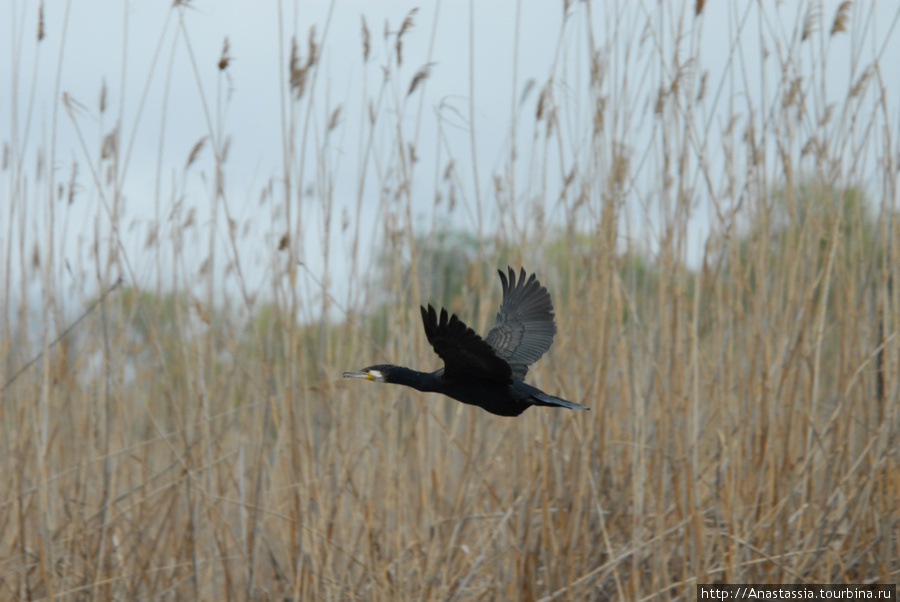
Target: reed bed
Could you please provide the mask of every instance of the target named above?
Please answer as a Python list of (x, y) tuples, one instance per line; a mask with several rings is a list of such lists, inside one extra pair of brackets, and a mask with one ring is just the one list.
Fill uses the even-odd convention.
[[(793, 22), (774, 24), (787, 9), (755, 3), (723, 9), (733, 30), (722, 71), (708, 71), (702, 44), (707, 5), (567, 3), (562, 30), (547, 33), (547, 50), (562, 49), (545, 81), (513, 81), (510, 136), (494, 173), (476, 157), (476, 91), (452, 111), (466, 125), (460, 145), (446, 132), (438, 151), (419, 147), (420, 127), (449, 128), (449, 117), (419, 102), (440, 70), (439, 57), (405, 55), (403, 43), (440, 25), (440, 12), (412, 11), (383, 34), (363, 18), (358, 56), (367, 79), (363, 97), (329, 105), (320, 94), (329, 45), (327, 23), (301, 31), (282, 19), (282, 158), (264, 187), (251, 232), (268, 232), (254, 242), (235, 215), (238, 193), (228, 187), (227, 87), (233, 50), (225, 40), (218, 64), (196, 65), (198, 73), (215, 70), (222, 86), (202, 100), (209, 116), (206, 137), (175, 159), (161, 152), (160, 165), (180, 164), (173, 194), (164, 169), (159, 169), (153, 221), (137, 236), (125, 220), (130, 124), (107, 116), (105, 87), (97, 107), (58, 93), (58, 120), (79, 134), (84, 155), (73, 160), (28, 138), (33, 100), (16, 109), (0, 175), (4, 282), (0, 351), (0, 599), (514, 600), (693, 599), (697, 583), (891, 583), (900, 576), (900, 491), (897, 257), (897, 98), (888, 97), (878, 51), (866, 62), (874, 28), (868, 4), (843, 2), (830, 14), (817, 2), (800, 3)], [(517, 419), (501, 418), (435, 395), (339, 379), (341, 371), (387, 361), (427, 370), (439, 367), (419, 324), (419, 303), (442, 303), (484, 333), (500, 301), (496, 268), (510, 265), (535, 271), (553, 295), (559, 331), (554, 345), (528, 378), (549, 392), (591, 407), (590, 413), (533, 408)], [(176, 35), (189, 45), (203, 18), (177, 2), (160, 40)], [(838, 52), (853, 53), (849, 85), (835, 97), (824, 81)], [(205, 195), (180, 194), (198, 168), (207, 173)], [(335, 199), (335, 181), (352, 176), (356, 197)], [(106, 126), (94, 143), (84, 130), (84, 112)], [(758, 88), (747, 89), (751, 61), (764, 65)], [(435, 152), (437, 171), (424, 174), (416, 158)], [(362, 114), (357, 132), (343, 133), (345, 114)], [(332, 144), (339, 135), (347, 158), (338, 172)], [(189, 238), (200, 239), (201, 261), (185, 250)], [(69, 205), (93, 212), (86, 226)], [(73, 270), (88, 288), (66, 287)], [(80, 228), (78, 261), (67, 255)], [(175, 114), (183, 98), (173, 95), (166, 106)]]

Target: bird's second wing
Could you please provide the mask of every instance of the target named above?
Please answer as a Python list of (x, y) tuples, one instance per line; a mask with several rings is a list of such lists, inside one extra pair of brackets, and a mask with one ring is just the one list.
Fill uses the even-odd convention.
[(556, 332), (552, 302), (548, 290), (539, 283), (534, 274), (526, 278), (525, 268), (521, 269), (518, 282), (513, 268), (508, 268), (509, 277), (499, 270), (503, 291), (502, 303), (493, 326), (484, 340), (493, 348), (496, 355), (506, 360), (512, 366), (514, 378), (523, 379), (529, 366), (538, 360), (551, 346)]
[(512, 369), (507, 361), (497, 355), (492, 347), (454, 315), (448, 317), (447, 310), (442, 308), (439, 319), (434, 308), (430, 304), (427, 309), (421, 306), (422, 318), (427, 339), (435, 351), (445, 363), (444, 376), (451, 378), (462, 377), (477, 378), (507, 382), (512, 378)]

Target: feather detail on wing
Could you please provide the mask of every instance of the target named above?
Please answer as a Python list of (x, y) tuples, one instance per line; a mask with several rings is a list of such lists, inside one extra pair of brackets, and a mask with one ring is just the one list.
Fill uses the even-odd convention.
[(508, 362), (497, 355), (494, 348), (454, 315), (448, 316), (446, 309), (442, 309), (439, 318), (434, 308), (430, 304), (428, 308), (420, 307), (426, 336), (436, 353), (445, 362), (444, 374), (448, 377), (461, 377), (486, 379), (506, 382), (511, 380), (513, 371)]
[(521, 269), (518, 280), (513, 269), (508, 267), (509, 277), (499, 270), (503, 291), (503, 299), (493, 326), (484, 339), (493, 349), (495, 354), (510, 364), (515, 378), (522, 380), (527, 373), (528, 367), (539, 359), (551, 346), (556, 332), (552, 302), (548, 290), (540, 284), (534, 274), (526, 278), (525, 270)]

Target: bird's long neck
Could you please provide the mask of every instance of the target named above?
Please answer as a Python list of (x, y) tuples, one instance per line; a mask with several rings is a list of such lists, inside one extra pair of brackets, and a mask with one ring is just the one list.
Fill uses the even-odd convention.
[(432, 392), (436, 391), (437, 381), (437, 377), (436, 373), (431, 373), (421, 372), (403, 367), (396, 367), (391, 372), (389, 382), (408, 386), (423, 392)]

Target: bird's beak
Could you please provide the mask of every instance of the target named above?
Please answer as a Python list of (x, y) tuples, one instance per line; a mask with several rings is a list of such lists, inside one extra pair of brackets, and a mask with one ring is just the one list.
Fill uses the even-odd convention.
[(343, 374), (343, 378), (354, 378), (375, 381), (375, 377), (371, 373), (370, 371), (344, 371)]

